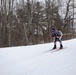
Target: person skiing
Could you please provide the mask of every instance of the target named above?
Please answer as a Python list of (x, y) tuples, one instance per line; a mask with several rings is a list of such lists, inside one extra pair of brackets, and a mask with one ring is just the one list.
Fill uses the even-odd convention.
[(58, 49), (62, 49), (63, 47), (61, 39), (62, 37), (62, 32), (57, 30), (58, 29), (53, 28), (51, 29), (52, 31), (52, 36), (54, 39), (54, 45), (53, 49), (56, 49), (57, 48), (56, 43), (58, 40), (60, 44), (60, 48)]

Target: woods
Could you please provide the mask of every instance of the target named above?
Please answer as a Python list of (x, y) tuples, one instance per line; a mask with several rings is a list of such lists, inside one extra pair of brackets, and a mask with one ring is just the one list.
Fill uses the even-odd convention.
[(64, 35), (63, 34), (63, 39), (61, 40), (64, 40), (74, 38), (76, 37), (76, 15), (75, 17), (76, 13), (76, 4), (75, 0), (44, 0), (44, 2), (41, 1), (41, 2), (37, 0), (36, 1), (34, 0), (17, 0), (19, 1), (11, 0), (0, 0), (0, 47), (7, 47), (18, 46), (31, 45), (43, 43), (48, 43), (52, 41), (53, 41), (51, 37), (51, 27), (53, 27), (57, 28), (57, 29), (62, 31)]

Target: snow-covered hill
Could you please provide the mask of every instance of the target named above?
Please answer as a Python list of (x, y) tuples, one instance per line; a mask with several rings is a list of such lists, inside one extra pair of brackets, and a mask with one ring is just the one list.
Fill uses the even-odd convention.
[[(44, 44), (29, 46), (18, 47), (4, 48), (0, 48), (0, 75), (76, 75), (76, 39), (71, 39), (73, 40), (63, 41), (63, 46), (66, 47), (66, 48), (56, 52), (54, 52), (48, 51), (53, 47), (53, 43)], [(59, 48), (59, 43), (57, 43), (58, 45)]]

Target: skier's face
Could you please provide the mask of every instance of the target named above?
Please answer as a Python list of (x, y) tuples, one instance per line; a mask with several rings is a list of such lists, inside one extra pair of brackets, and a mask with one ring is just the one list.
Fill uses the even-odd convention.
[(56, 31), (52, 30), (52, 34), (53, 33)]

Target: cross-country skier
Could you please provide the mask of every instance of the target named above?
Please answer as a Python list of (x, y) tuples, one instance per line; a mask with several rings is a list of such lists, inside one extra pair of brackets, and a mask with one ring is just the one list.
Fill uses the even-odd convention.
[(54, 38), (54, 45), (53, 49), (56, 49), (57, 45), (56, 47), (56, 42), (59, 41), (60, 45), (60, 49), (64, 48), (63, 47), (61, 40), (62, 36), (62, 32), (57, 30), (58, 29), (53, 28), (51, 29), (52, 33), (52, 37)]

